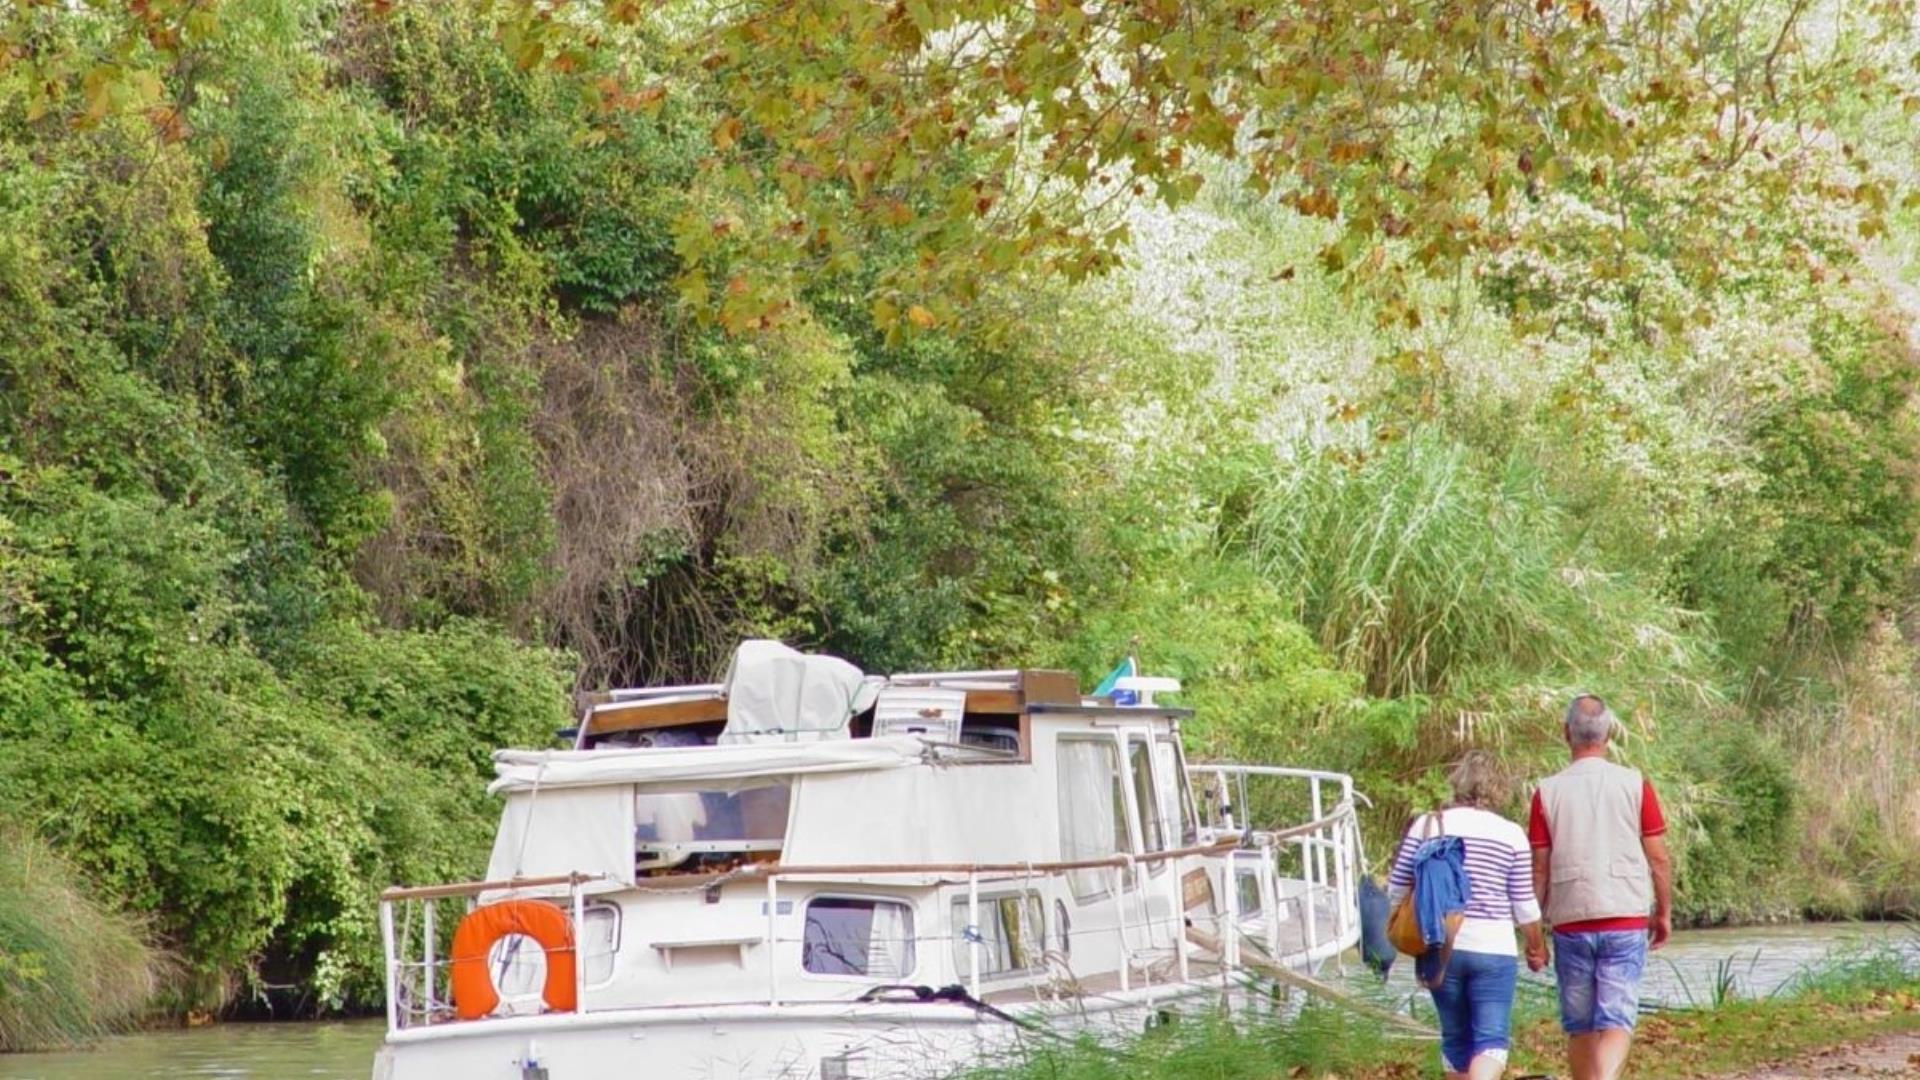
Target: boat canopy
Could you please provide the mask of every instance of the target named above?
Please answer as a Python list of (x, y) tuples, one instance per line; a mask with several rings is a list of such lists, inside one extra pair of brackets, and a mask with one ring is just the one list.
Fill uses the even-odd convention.
[[(508, 796), (489, 862), (487, 878), (492, 881), (560, 876), (583, 872), (600, 880), (586, 888), (588, 892), (604, 891), (632, 884), (635, 879), (634, 834), (634, 799), (629, 787), (605, 786), (512, 794)], [(482, 894), (481, 903), (489, 903), (504, 893)]]
[(497, 777), (489, 787), (490, 794), (513, 794), (554, 789), (637, 784), (670, 784), (697, 781), (737, 781), (751, 778), (890, 769), (918, 765), (930, 759), (931, 747), (916, 735), (801, 743), (745, 743), (687, 747), (579, 750), (500, 750), (493, 755)]
[(849, 662), (832, 656), (804, 654), (775, 640), (749, 640), (740, 644), (731, 662), (724, 686), (728, 719), (720, 743), (784, 741), (793, 742), (845, 739), (850, 718), (872, 706), (884, 679), (870, 678)]

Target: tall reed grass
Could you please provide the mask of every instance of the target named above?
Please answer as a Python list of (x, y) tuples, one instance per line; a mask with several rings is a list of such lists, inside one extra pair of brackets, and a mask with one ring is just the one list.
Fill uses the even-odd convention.
[(1834, 661), (1766, 717), (1794, 753), (1794, 772), (1801, 793), (1799, 820), (1810, 890), (1805, 907), (1816, 916), (1920, 917), (1920, 786), (1913, 783), (1920, 769), (1920, 621), (1888, 618), (1870, 628), (1853, 655)]
[(1639, 687), (1677, 681), (1702, 691), (1704, 644), (1686, 631), (1686, 614), (1624, 577), (1583, 566), (1580, 538), (1584, 523), (1570, 519), (1539, 473), (1519, 456), (1492, 462), (1445, 436), (1422, 433), (1358, 464), (1314, 454), (1275, 471), (1245, 536), (1269, 580), (1292, 592), (1300, 616), (1337, 664), (1364, 674), (1368, 691), (1379, 698), (1422, 694), (1465, 701), (1526, 684), (1611, 681), (1628, 672)]
[(142, 924), (111, 907), (38, 838), (14, 826), (0, 825), (0, 1052), (41, 1049), (83, 1043), (137, 1020), (158, 989), (164, 957), (147, 942)]

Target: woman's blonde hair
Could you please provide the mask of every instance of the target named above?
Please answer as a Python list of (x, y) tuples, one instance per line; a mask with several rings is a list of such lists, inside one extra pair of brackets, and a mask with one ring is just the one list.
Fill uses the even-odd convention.
[(1504, 771), (1491, 753), (1478, 749), (1468, 751), (1451, 769), (1448, 778), (1456, 804), (1490, 809), (1505, 804), (1509, 793), (1508, 780)]

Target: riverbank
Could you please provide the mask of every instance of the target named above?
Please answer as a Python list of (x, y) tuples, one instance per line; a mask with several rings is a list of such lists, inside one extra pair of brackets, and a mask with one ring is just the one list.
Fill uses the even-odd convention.
[[(1635, 1076), (1647, 1080), (1689, 1080), (1839, 1075), (1817, 1071), (1820, 1053), (1837, 1069), (1856, 1060), (1872, 1064), (1892, 1054), (1910, 1037), (1920, 1038), (1920, 961), (1910, 952), (1878, 949), (1830, 958), (1758, 999), (1734, 997), (1731, 967), (1717, 984), (1701, 988), (1702, 999), (1687, 1007), (1650, 1007), (1642, 1017), (1633, 1064)], [(1235, 1025), (1213, 1019), (1153, 1032), (1117, 1049), (1087, 1043), (1031, 1046), (1019, 1062), (979, 1071), (971, 1080), (1107, 1080), (1204, 1076), (1218, 1080), (1271, 1080), (1322, 1077), (1349, 1080), (1413, 1080), (1437, 1075), (1433, 1042), (1389, 1036), (1365, 1019), (1320, 1003), (1308, 1003), (1297, 1018), (1286, 1024)], [(1555, 1020), (1551, 988), (1542, 981), (1526, 981), (1519, 990), (1511, 1074), (1564, 1073), (1563, 1040)]]

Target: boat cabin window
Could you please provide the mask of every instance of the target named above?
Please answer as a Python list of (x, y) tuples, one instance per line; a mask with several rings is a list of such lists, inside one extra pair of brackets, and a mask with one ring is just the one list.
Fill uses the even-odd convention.
[[(1161, 806), (1160, 787), (1155, 781), (1152, 749), (1147, 738), (1143, 736), (1132, 736), (1127, 741), (1129, 767), (1135, 802), (1139, 816), (1144, 852), (1158, 852), (1169, 849)], [(1148, 864), (1149, 872), (1157, 875), (1166, 868), (1164, 860)]]
[(1249, 916), (1261, 914), (1264, 908), (1260, 884), (1261, 867), (1257, 866), (1245, 866), (1236, 862), (1235, 872), (1237, 912), (1242, 916)]
[(635, 796), (635, 840), (639, 869), (660, 869), (739, 858), (741, 853), (776, 852), (781, 848), (787, 828), (791, 784), (782, 778), (738, 789), (694, 788), (679, 790), (642, 789)]
[[(1022, 973), (1041, 969), (1044, 965), (1045, 933), (1042, 902), (1037, 892), (982, 895), (979, 899), (980, 974), (984, 977)], [(964, 895), (954, 899), (951, 910), (951, 925), (959, 929), (953, 934), (955, 971), (963, 977), (971, 970), (973, 946), (963, 931), (968, 925), (970, 901)]]
[(963, 726), (959, 738), (961, 745), (982, 748), (998, 752), (1010, 759), (1024, 757), (1019, 727), (1002, 723), (983, 723)]
[(619, 947), (621, 925), (620, 908), (611, 904), (590, 904), (583, 909), (583, 923), (578, 935), (583, 967), (583, 981), (590, 986), (600, 984), (611, 980), (614, 970), (614, 959)]
[(814, 897), (806, 906), (802, 944), (802, 967), (813, 974), (857, 976), (879, 979), (902, 979), (911, 974), (915, 963), (913, 911), (907, 903), (866, 898), (838, 897)]
[[(494, 943), (489, 952), (488, 965), (502, 999), (512, 1006), (527, 1003), (537, 1006), (543, 991), (546, 968), (545, 950), (532, 937), (510, 933)], [(578, 935), (584, 967), (584, 982), (590, 986), (602, 984), (612, 979), (620, 932), (620, 909), (604, 902), (586, 905), (582, 913), (583, 922)]]
[[(1062, 735), (1057, 744), (1057, 785), (1059, 822), (1063, 862), (1105, 858), (1132, 849), (1126, 806), (1126, 792), (1120, 772), (1117, 743), (1109, 736), (1074, 737)], [(1082, 903), (1105, 897), (1109, 893), (1111, 871), (1104, 866), (1069, 871), (1067, 877), (1076, 900)]]
[(1198, 842), (1198, 827), (1194, 816), (1192, 794), (1182, 755), (1175, 739), (1163, 735), (1156, 737), (1155, 748), (1161, 767), (1161, 783), (1163, 803), (1174, 807), (1173, 817), (1178, 827), (1178, 846), (1192, 846)]

